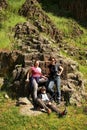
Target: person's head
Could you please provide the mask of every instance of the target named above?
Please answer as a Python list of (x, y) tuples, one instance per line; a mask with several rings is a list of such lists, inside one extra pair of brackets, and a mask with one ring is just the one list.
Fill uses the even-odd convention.
[(39, 60), (35, 60), (34, 65), (36, 67), (40, 66), (39, 65)]
[(46, 93), (46, 89), (43, 85), (43, 87), (41, 87), (41, 93)]
[(56, 63), (56, 59), (53, 57), (51, 57), (51, 64), (55, 64)]

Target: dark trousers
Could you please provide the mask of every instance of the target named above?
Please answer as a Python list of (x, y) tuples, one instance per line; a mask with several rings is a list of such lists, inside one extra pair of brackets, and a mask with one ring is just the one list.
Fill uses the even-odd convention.
[(33, 99), (36, 100), (37, 98), (38, 86), (40, 86), (42, 84), (46, 84), (48, 80), (43, 78), (35, 77), (31, 77), (30, 82), (31, 91), (34, 91), (32, 92), (33, 94)]
[(53, 111), (59, 114), (60, 112), (55, 104), (54, 104), (49, 101), (43, 101), (39, 98), (37, 98), (36, 101), (38, 105), (46, 110), (50, 109), (49, 108)]
[(55, 83), (57, 90), (57, 96), (58, 100), (61, 100), (61, 90), (60, 85), (61, 81), (60, 76), (56, 76), (55, 78), (51, 78), (49, 79), (48, 90), (54, 93), (54, 89), (53, 88)]

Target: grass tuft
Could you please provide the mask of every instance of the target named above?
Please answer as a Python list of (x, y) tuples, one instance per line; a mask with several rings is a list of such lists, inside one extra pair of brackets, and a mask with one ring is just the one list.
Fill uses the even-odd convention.
[(0, 49), (10, 49), (12, 48), (13, 40), (14, 42), (13, 37), (13, 33), (12, 28), (18, 23), (25, 22), (26, 20), (27, 19), (22, 16), (19, 16), (18, 11), (21, 7), (22, 5), (25, 1), (26, 0), (19, 0), (21, 1), (14, 0), (16, 1), (10, 0), (8, 0), (8, 8), (6, 10), (2, 10), (1, 12), (0, 19), (1, 17), (0, 30)]

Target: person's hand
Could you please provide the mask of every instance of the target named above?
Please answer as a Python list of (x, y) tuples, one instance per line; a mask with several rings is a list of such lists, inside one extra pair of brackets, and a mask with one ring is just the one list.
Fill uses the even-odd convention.
[(60, 74), (62, 73), (57, 73), (58, 76), (62, 75)]
[(48, 104), (51, 105), (52, 104), (49, 100)]
[(60, 76), (62, 74), (58, 73), (56, 74)]
[(46, 80), (49, 79), (45, 76), (42, 77)]
[(29, 79), (26, 79), (27, 84), (29, 81)]

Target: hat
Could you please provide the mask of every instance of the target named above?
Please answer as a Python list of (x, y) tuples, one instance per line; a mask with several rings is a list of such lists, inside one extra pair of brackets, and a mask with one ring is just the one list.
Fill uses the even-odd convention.
[(45, 90), (47, 89), (43, 86), (42, 88), (41, 86), (41, 90)]

